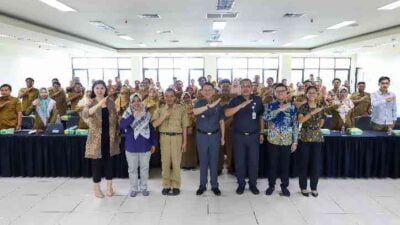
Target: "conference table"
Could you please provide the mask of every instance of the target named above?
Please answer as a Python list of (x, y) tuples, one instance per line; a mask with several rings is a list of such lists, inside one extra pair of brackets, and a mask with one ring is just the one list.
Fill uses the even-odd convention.
[[(91, 167), (90, 160), (84, 158), (85, 146), (87, 137), (83, 136), (55, 135), (38, 135), (15, 134), (13, 135), (0, 135), (0, 177), (91, 177)], [(360, 136), (343, 135), (339, 132), (332, 131), (330, 135), (325, 136), (325, 140), (323, 144), (321, 158), (322, 177), (340, 177), (363, 178), (373, 177), (382, 178), (386, 177), (395, 178), (400, 177), (400, 136), (388, 136), (385, 132), (366, 131)], [(123, 144), (121, 144), (121, 154), (114, 158), (114, 176), (124, 178), (128, 176), (126, 159), (124, 153)], [(268, 143), (263, 143), (260, 147), (259, 177), (266, 177), (268, 173)], [(298, 150), (291, 157), (291, 177), (297, 176), (298, 166)], [(152, 156), (151, 167), (159, 167), (161, 163), (159, 151)]]

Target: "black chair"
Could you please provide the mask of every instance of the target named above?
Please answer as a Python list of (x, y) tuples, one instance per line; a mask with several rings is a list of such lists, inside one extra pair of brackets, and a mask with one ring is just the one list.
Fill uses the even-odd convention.
[(367, 116), (363, 117), (359, 117), (355, 118), (355, 126), (360, 129), (363, 130), (372, 130), (371, 123), (371, 117)]
[(34, 121), (35, 119), (33, 117), (29, 116), (24, 116), (22, 117), (21, 128), (24, 129), (33, 129), (34, 125)]
[(330, 129), (331, 125), (332, 116), (327, 116), (324, 121), (324, 123), (323, 128), (326, 129)]
[(398, 130), (399, 128), (400, 130), (400, 117), (398, 117), (396, 122), (395, 125), (394, 129)]
[(64, 129), (62, 124), (60, 123), (51, 123), (47, 125), (46, 132), (48, 134), (64, 134)]
[(66, 127), (67, 129), (74, 126), (79, 126), (79, 122), (80, 118), (79, 116), (70, 116), (68, 120), (67, 122), (66, 120)]

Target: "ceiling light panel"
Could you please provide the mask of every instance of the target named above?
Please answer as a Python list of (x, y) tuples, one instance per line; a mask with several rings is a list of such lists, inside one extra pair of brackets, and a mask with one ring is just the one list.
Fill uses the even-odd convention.
[(400, 0), (398, 1), (396, 1), (386, 5), (379, 8), (377, 9), (380, 10), (392, 10), (400, 7)]
[(55, 0), (38, 0), (41, 2), (46, 4), (51, 7), (55, 8), (63, 12), (74, 12), (78, 11), (74, 9), (59, 1)]
[(339, 23), (328, 28), (326, 28), (330, 30), (334, 29), (338, 29), (348, 26), (355, 24), (356, 24), (356, 21), (344, 21), (340, 23)]
[(213, 24), (213, 30), (222, 30), (224, 29), (226, 25), (226, 21), (214, 21)]

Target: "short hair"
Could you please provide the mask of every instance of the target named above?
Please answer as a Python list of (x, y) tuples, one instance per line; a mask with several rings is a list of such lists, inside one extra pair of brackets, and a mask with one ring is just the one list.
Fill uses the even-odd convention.
[(75, 88), (76, 85), (80, 85), (82, 87), (84, 86), (79, 82), (75, 82), (73, 86)]
[(274, 81), (274, 78), (272, 77), (268, 77), (267, 80), (270, 79), (273, 81)]
[(165, 93), (168, 92), (172, 92), (175, 96), (176, 93), (174, 89), (172, 88), (167, 88), (165, 92)]
[(231, 85), (231, 83), (229, 79), (224, 79), (219, 82), (222, 86), (222, 84), (227, 84)]
[(202, 88), (203, 90), (204, 86), (208, 85), (206, 86), (211, 86), (214, 90), (214, 85), (210, 82), (205, 82)]
[(52, 81), (59, 81), (59, 79), (57, 78), (53, 78)]
[(143, 82), (146, 80), (150, 83), (151, 82), (149, 78), (145, 78), (144, 77)]
[(29, 77), (24, 80), (26, 81), (30, 81), (34, 82), (34, 79), (30, 77)]
[(317, 91), (318, 91), (318, 88), (315, 86), (311, 86), (307, 87), (307, 88), (305, 92), (305, 94), (307, 94), (309, 90), (313, 89)]
[(252, 85), (252, 81), (250, 79), (246, 78), (244, 80), (243, 78), (240, 82), (241, 85), (243, 82), (249, 82), (250, 84), (251, 85)]
[(312, 83), (312, 81), (310, 80), (306, 80), (302, 82), (304, 83), (302, 84), (308, 83)]
[(8, 84), (4, 84), (0, 86), (0, 89), (6, 87), (8, 87), (11, 92), (12, 90), (12, 89), (11, 85)]
[(54, 83), (53, 81), (53, 86), (55, 84), (59, 86), (61, 86), (60, 82), (56, 81)]
[(285, 84), (281, 83), (277, 83), (274, 88), (274, 90), (275, 90), (280, 87), (282, 87), (286, 89), (284, 90), (288, 90), (288, 88)]
[(334, 78), (332, 81), (333, 84), (335, 81), (339, 81), (341, 83), (342, 82), (340, 78)]
[(202, 80), (207, 80), (207, 78), (203, 76), (198, 78), (198, 82), (200, 82)]
[(386, 80), (390, 82), (390, 78), (386, 76), (383, 76), (379, 78), (379, 83), (380, 83), (384, 80)]
[(367, 84), (363, 81), (361, 81), (357, 83), (357, 85), (364, 84), (364, 85)]

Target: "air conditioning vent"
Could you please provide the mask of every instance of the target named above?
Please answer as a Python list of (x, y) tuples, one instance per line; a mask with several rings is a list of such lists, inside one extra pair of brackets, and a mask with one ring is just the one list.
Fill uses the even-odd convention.
[(224, 13), (207, 13), (206, 18), (209, 19), (236, 19), (238, 15), (238, 13), (236, 12), (228, 12)]
[(173, 33), (172, 30), (161, 30), (156, 32), (158, 33), (156, 34), (172, 34)]
[(302, 13), (287, 13), (282, 16), (285, 18), (299, 18), (304, 16), (306, 14)]
[(234, 4), (234, 0), (217, 0), (217, 4), (216, 9), (219, 10), (230, 10), (232, 9)]
[(110, 26), (106, 24), (101, 21), (90, 21), (89, 23), (97, 27), (97, 28), (106, 30), (113, 31), (115, 30), (115, 28)]
[(161, 19), (161, 16), (158, 14), (142, 14), (137, 16), (139, 16), (139, 18), (146, 19)]
[(278, 32), (275, 30), (262, 30), (263, 31), (260, 33), (266, 34), (270, 34)]

